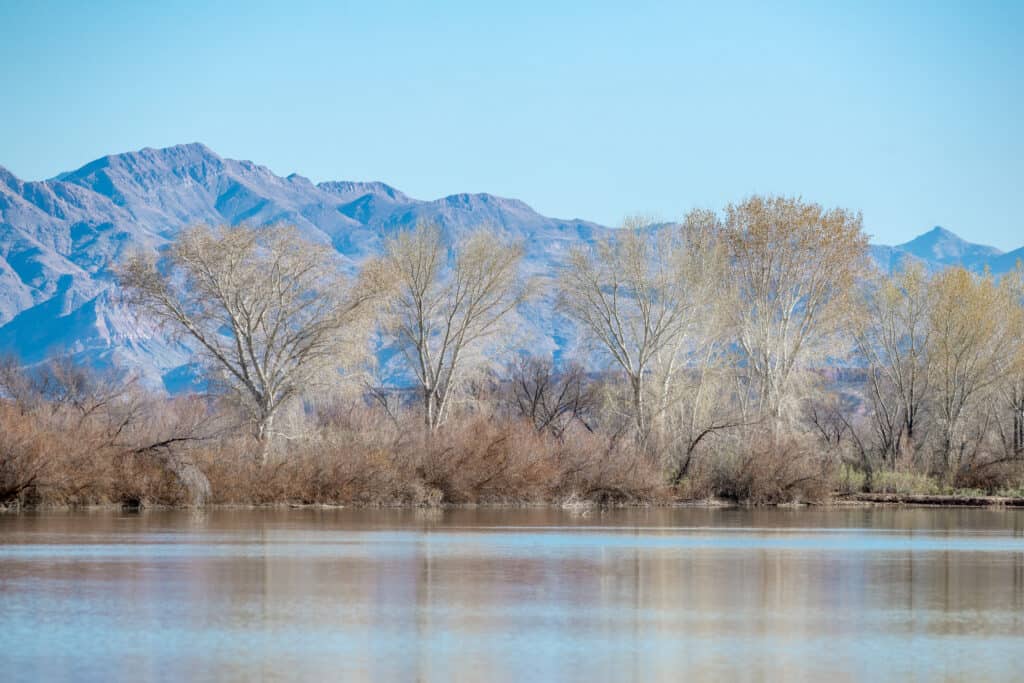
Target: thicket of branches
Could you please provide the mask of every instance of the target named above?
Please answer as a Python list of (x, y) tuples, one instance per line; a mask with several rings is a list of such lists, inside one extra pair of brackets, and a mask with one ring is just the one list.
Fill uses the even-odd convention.
[[(302, 502), (388, 504), (459, 502), (644, 501), (717, 496), (753, 502), (815, 501), (838, 491), (940, 492), (959, 488), (995, 493), (1024, 488), (1024, 269), (997, 277), (954, 268), (932, 274), (910, 261), (891, 276), (872, 269), (860, 215), (785, 197), (754, 197), (719, 212), (695, 211), (677, 225), (630, 220), (608, 240), (577, 248), (544, 286), (520, 274), (523, 247), (485, 228), (451, 242), (437, 226), (423, 225), (388, 239), (383, 254), (347, 275), (335, 253), (287, 228), (194, 228), (157, 258), (138, 256), (121, 265), (120, 278), (128, 302), (197, 349), (209, 388), (204, 395), (168, 399), (143, 390), (136, 382), (100, 377), (65, 362), (27, 369), (8, 361), (0, 371), (0, 503), (144, 501), (169, 504)], [(523, 302), (550, 301), (575, 327), (579, 342), (572, 359), (524, 351), (517, 335)]]

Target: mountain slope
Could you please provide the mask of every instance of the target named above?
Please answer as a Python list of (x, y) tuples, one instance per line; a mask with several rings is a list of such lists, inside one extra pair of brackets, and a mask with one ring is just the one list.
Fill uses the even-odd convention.
[(942, 227), (937, 226), (931, 230), (896, 248), (926, 262), (947, 266), (958, 265), (976, 271), (982, 269), (1003, 253), (994, 247), (970, 243)]
[[(0, 166), (0, 353), (14, 353), (31, 363), (56, 354), (70, 354), (81, 362), (139, 371), (149, 383), (173, 388), (186, 385), (185, 369), (191, 360), (189, 347), (138, 321), (119, 303), (111, 268), (129, 251), (159, 249), (189, 224), (295, 224), (309, 239), (333, 245), (351, 265), (379, 251), (386, 236), (422, 221), (436, 222), (450, 239), (481, 225), (488, 225), (525, 244), (527, 272), (549, 276), (572, 247), (610, 234), (609, 228), (579, 219), (562, 220), (543, 216), (521, 201), (484, 194), (457, 194), (431, 201), (417, 200), (382, 182), (333, 181), (316, 184), (296, 173), (283, 178), (254, 163), (223, 158), (199, 143), (107, 156), (46, 181), (25, 183)], [(1012, 268), (1024, 250), (1003, 254), (995, 248), (971, 244), (940, 227), (900, 246), (872, 246), (875, 261), (885, 270), (897, 269), (906, 258), (920, 259), (933, 269), (958, 264), (978, 271), (988, 266), (998, 273)], [(573, 342), (571, 331), (553, 312), (549, 302), (540, 302), (524, 312), (521, 331), (535, 350), (557, 354)]]
[[(111, 269), (129, 250), (157, 250), (187, 226), (197, 224), (295, 224), (309, 239), (331, 244), (352, 264), (380, 250), (385, 236), (421, 221), (438, 222), (451, 239), (484, 223), (527, 245), (527, 264), (535, 274), (548, 271), (571, 245), (609, 233), (606, 227), (580, 220), (565, 221), (541, 216), (523, 202), (482, 194), (459, 194), (432, 201), (418, 201), (381, 182), (329, 182), (314, 184), (296, 173), (283, 178), (254, 163), (222, 158), (204, 145), (198, 143), (106, 156), (45, 182), (24, 182), (0, 167), (0, 353), (15, 353), (30, 363), (55, 354), (70, 354), (82, 362), (103, 365), (127, 363), (156, 385), (191, 360), (188, 346), (166, 341), (160, 331), (146, 330), (117, 301)], [(530, 317), (534, 334), (552, 326), (549, 311)], [(555, 352), (557, 344), (550, 339), (539, 346)]]
[(937, 226), (906, 243), (894, 246), (872, 245), (870, 249), (875, 263), (887, 273), (900, 268), (908, 258), (925, 264), (929, 270), (934, 271), (953, 266), (961, 266), (973, 272), (982, 273), (987, 267), (995, 274), (1005, 273), (1012, 269), (1017, 259), (1024, 255), (1024, 247), (1008, 254), (994, 247), (969, 242), (941, 226)]

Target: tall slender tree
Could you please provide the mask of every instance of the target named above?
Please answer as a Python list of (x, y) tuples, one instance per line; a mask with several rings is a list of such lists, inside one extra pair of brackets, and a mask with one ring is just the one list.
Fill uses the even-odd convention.
[(775, 426), (799, 415), (799, 380), (809, 378), (808, 371), (824, 366), (831, 357), (843, 357), (850, 351), (848, 339), (843, 337), (856, 296), (858, 280), (867, 272), (867, 240), (860, 215), (841, 209), (829, 209), (797, 198), (755, 196), (725, 209), (725, 232), (737, 294), (731, 320), (751, 389), (755, 392), (758, 415)]
[(505, 325), (516, 309), (529, 295), (530, 286), (519, 277), (519, 266), (523, 253), (521, 245), (505, 242), (492, 230), (478, 229), (449, 249), (438, 225), (421, 223), (414, 230), (401, 232), (386, 242), (384, 262), (388, 278), (394, 283), (394, 292), (388, 303), (387, 327), (394, 336), (409, 369), (418, 381), (425, 425), (431, 431), (438, 429), (448, 417), (453, 397), (468, 374), (479, 361), (478, 353), (508, 330)]
[(682, 225), (652, 227), (642, 219), (628, 219), (614, 237), (574, 251), (559, 281), (559, 308), (578, 324), (584, 337), (623, 372), (629, 384), (632, 416), (640, 442), (647, 441), (653, 420), (661, 418), (680, 374), (687, 368), (688, 353), (695, 352), (695, 336), (701, 324), (708, 322), (708, 312), (714, 299), (712, 287), (720, 284), (722, 262), (717, 219), (709, 212), (693, 212)]
[(928, 363), (934, 389), (938, 425), (937, 466), (942, 475), (953, 478), (961, 468), (972, 464), (982, 435), (973, 435), (964, 428), (970, 420), (989, 408), (989, 399), (1002, 381), (1020, 372), (1020, 326), (1018, 320), (1020, 305), (1010, 278), (998, 283), (991, 274), (976, 275), (956, 266), (937, 274), (933, 280), (935, 303), (930, 321), (931, 347)]
[(934, 298), (930, 279), (922, 265), (910, 262), (894, 275), (869, 281), (865, 288), (864, 305), (854, 327), (858, 351), (864, 362), (867, 375), (867, 394), (870, 401), (880, 455), (887, 466), (893, 468), (900, 453), (913, 450), (924, 437), (922, 433), (922, 419), (930, 398), (928, 358), (932, 328), (930, 322)]

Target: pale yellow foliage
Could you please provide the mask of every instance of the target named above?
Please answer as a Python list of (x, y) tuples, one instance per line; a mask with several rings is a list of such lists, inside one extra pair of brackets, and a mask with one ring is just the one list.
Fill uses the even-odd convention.
[(797, 384), (803, 372), (824, 365), (830, 357), (846, 356), (849, 338), (842, 335), (848, 325), (859, 279), (866, 273), (868, 240), (862, 229), (862, 216), (842, 209), (829, 209), (796, 198), (755, 196), (741, 203), (726, 207), (725, 227), (736, 292), (731, 320), (759, 403), (759, 414), (775, 421), (794, 414), (798, 397)]
[(940, 430), (939, 451), (940, 465), (948, 473), (965, 463), (971, 444), (963, 428), (972, 412), (980, 410), (983, 401), (1006, 378), (1021, 373), (1023, 357), (1021, 351), (1022, 311), (1015, 281), (1011, 276), (998, 283), (990, 274), (975, 275), (962, 268), (950, 268), (932, 278), (935, 300), (930, 323), (931, 347), (929, 362)]

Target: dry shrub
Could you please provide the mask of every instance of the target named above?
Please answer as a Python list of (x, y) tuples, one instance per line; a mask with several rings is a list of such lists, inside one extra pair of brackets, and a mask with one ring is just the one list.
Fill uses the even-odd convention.
[(212, 436), (215, 419), (204, 401), (192, 398), (169, 399), (153, 396), (126, 382), (100, 376), (66, 362), (59, 361), (43, 367), (23, 369), (9, 362), (0, 362), (0, 460), (0, 505), (83, 505), (111, 503), (177, 505), (206, 502), (209, 484), (190, 456), (195, 445)]
[(620, 504), (665, 501), (670, 500), (670, 493), (664, 482), (660, 468), (655, 459), (644, 454), (629, 441), (579, 429), (567, 443), (567, 448), (562, 452), (560, 480), (556, 495), (561, 498), (577, 498), (601, 504)]
[[(0, 504), (111, 504), (178, 505), (210, 503), (253, 505), (296, 504), (401, 505), (560, 503), (564, 501), (625, 504), (719, 497), (755, 504), (821, 500), (827, 496), (835, 458), (806, 436), (775, 437), (749, 430), (717, 439), (694, 460), (685, 480), (673, 492), (666, 487), (661, 457), (639, 448), (628, 432), (592, 432), (577, 421), (556, 434), (520, 417), (465, 411), (428, 436), (421, 418), (412, 411), (388, 410), (354, 401), (321, 404), (312, 413), (301, 410), (287, 420), (288, 433), (277, 440), (267, 463), (260, 464), (258, 445), (226, 408), (197, 399), (167, 399), (58, 376), (44, 392), (27, 384), (0, 401)], [(1005, 468), (992, 468), (998, 481), (1006, 482)]]
[(566, 499), (583, 500), (604, 504), (622, 504), (649, 501), (662, 496), (663, 488), (658, 470), (634, 448), (624, 448), (616, 441), (581, 429), (569, 430), (560, 439), (536, 430), (525, 421), (498, 422), (478, 418), (444, 431), (429, 440), (417, 465), (417, 470), (426, 486), (440, 490), (443, 501), (504, 503), (561, 501)]
[(716, 454), (714, 458), (707, 454), (702, 453), (703, 457), (694, 458), (688, 469), (688, 474), (680, 480), (673, 492), (676, 499), (684, 501), (705, 501), (714, 499), (719, 495), (716, 489), (717, 457), (717, 451), (711, 451)]
[(712, 488), (719, 497), (749, 504), (774, 504), (794, 502), (817, 502), (828, 498), (831, 487), (832, 461), (799, 437), (756, 434), (733, 442), (731, 452), (719, 455), (714, 461), (710, 475)]
[(870, 491), (874, 493), (920, 495), (933, 495), (942, 493), (942, 488), (938, 480), (925, 474), (904, 468), (892, 470), (879, 470), (872, 474)]
[(373, 411), (359, 410), (321, 425), (320, 432), (308, 439), (286, 445), (264, 466), (254, 459), (251, 439), (228, 439), (204, 451), (198, 459), (212, 486), (212, 502), (234, 504), (345, 504), (362, 505), (519, 504), (555, 502), (571, 498), (610, 504), (650, 501), (664, 495), (657, 470), (627, 449), (584, 431), (561, 440), (537, 431), (525, 421), (496, 420), (477, 416), (455, 421), (428, 436), (416, 416), (404, 415), (400, 422), (389, 421)]
[(38, 497), (39, 485), (52, 477), (52, 458), (47, 456), (48, 449), (46, 443), (52, 439), (51, 435), (43, 433), (35, 422), (12, 405), (0, 403), (0, 504), (22, 504), (34, 502)]
[(441, 501), (451, 503), (485, 502), (496, 503), (538, 502), (549, 498), (552, 486), (559, 481), (557, 441), (539, 434), (524, 423), (497, 422), (482, 418), (471, 418), (463, 424), (452, 425), (423, 440), (421, 446), (414, 446), (407, 463), (413, 466), (416, 475), (427, 488), (439, 490)]
[(973, 463), (969, 466), (960, 468), (954, 477), (953, 484), (955, 488), (977, 490), (990, 494), (994, 494), (1009, 488), (1017, 488), (1024, 485), (1024, 458), (1010, 458)]
[(152, 504), (177, 505), (189, 502), (188, 492), (157, 455), (124, 447), (110, 440), (110, 434), (90, 420), (59, 410), (45, 414), (27, 413), (9, 404), (0, 404), (0, 505), (91, 505), (117, 503), (132, 504), (147, 502)]
[(397, 467), (392, 453), (357, 443), (341, 448), (318, 440), (297, 445), (289, 449), (285, 457), (277, 456), (261, 466), (254, 456), (256, 447), (250, 438), (235, 438), (201, 454), (199, 464), (211, 482), (212, 494), (211, 502), (229, 504), (336, 504), (395, 505), (426, 503), (428, 495), (414, 486), (411, 478), (402, 476)]

